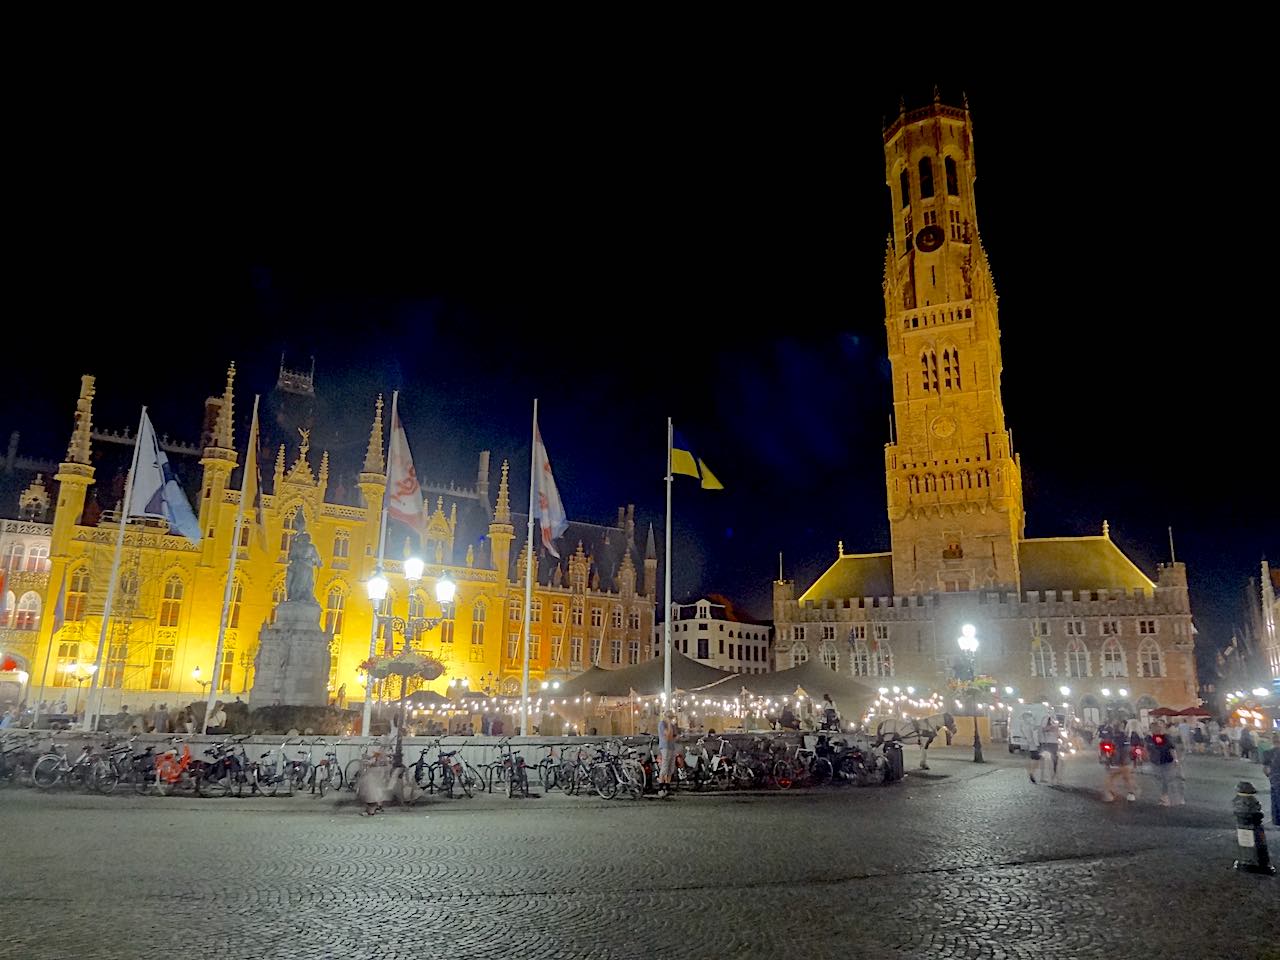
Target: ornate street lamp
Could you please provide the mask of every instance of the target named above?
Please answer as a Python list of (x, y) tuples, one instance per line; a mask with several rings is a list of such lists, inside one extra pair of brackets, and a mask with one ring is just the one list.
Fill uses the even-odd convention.
[[(368, 598), (373, 602), (375, 633), (380, 625), (385, 625), (394, 633), (400, 633), (406, 640), (407, 648), (409, 635), (417, 636), (436, 627), (444, 620), (444, 608), (453, 601), (457, 587), (445, 572), (436, 583), (436, 597), (442, 608), (442, 616), (405, 618), (380, 612), (379, 608), (388, 591), (388, 583), (379, 570), (367, 583)], [(419, 674), (401, 674), (401, 685), (395, 750), (393, 760), (393, 769), (403, 767), (403, 753), (402, 744), (406, 705), (406, 693), (405, 686), (409, 675)], [(419, 558), (413, 557), (405, 561), (406, 578), (412, 583), (421, 579), (424, 564)], [(366, 677), (366, 713), (371, 699), (374, 675), (371, 669)]]
[(970, 684), (970, 695), (973, 699), (974, 746), (974, 755), (973, 762), (978, 763), (984, 762), (978, 724), (975, 679), (976, 654), (979, 644), (976, 634), (976, 628), (969, 623), (962, 626), (962, 633), (957, 642), (968, 659), (968, 677)]

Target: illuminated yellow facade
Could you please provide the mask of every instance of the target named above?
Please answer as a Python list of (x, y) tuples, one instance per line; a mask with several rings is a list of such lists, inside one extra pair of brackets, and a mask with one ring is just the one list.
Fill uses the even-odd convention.
[[(316, 578), (316, 599), (324, 611), (322, 626), (334, 632), (329, 690), (349, 703), (364, 696), (358, 665), (369, 655), (374, 613), (364, 585), (374, 573), (385, 473), (382, 401), (378, 398), (359, 482), (360, 506), (329, 502), (329, 453), (314, 454), (304, 433), (293, 451), (280, 445), (272, 474), (264, 463), (265, 545), (246, 524), (240, 540), (223, 660), (214, 660), (241, 482), (234, 427), (234, 364), (206, 433), (196, 511), (204, 537), (199, 546), (169, 532), (161, 522), (130, 520), (100, 674), (104, 710), (196, 700), (212, 681), (229, 697), (249, 695), (259, 630), (283, 598), (285, 563), (295, 516), (300, 510), (324, 563)], [(32, 509), (4, 522), (0, 551), (10, 601), (0, 622), (0, 649), (12, 665), (0, 700), (11, 699), (19, 670), (30, 676), (22, 697), (36, 699), (44, 676), (44, 699), (72, 701), (95, 659), (119, 520), (114, 510), (85, 522), (86, 495), (95, 478), (91, 458), (94, 377), (83, 377), (71, 443), (57, 473), (51, 524)], [(444, 624), (409, 641), (442, 657), (448, 672), (429, 686), (440, 691), (465, 678), (470, 690), (518, 693), (522, 656), (519, 645), (524, 596), (522, 551), (525, 518), (511, 513), (507, 463), (502, 463), (496, 499), (488, 502), (488, 452), (480, 453), (481, 480), (475, 489), (448, 488), (426, 500), (428, 519), (421, 539), (426, 573), (414, 589), (403, 577), (401, 552), (383, 564), (391, 588), (385, 613), (405, 618), (446, 616)], [(637, 549), (633, 508), (619, 509), (616, 526), (573, 523), (562, 541), (563, 563), (540, 553), (532, 614), (531, 673), (534, 682), (578, 672), (593, 663), (608, 668), (646, 659), (654, 622), (656, 561), (651, 541), (643, 559)], [(486, 524), (479, 540), (463, 541), (457, 512), (462, 495)], [(445, 572), (457, 585), (456, 601), (444, 612), (435, 600), (434, 581)], [(53, 606), (66, 576), (65, 625), (53, 636)], [(383, 633), (376, 641), (379, 652), (406, 640)]]

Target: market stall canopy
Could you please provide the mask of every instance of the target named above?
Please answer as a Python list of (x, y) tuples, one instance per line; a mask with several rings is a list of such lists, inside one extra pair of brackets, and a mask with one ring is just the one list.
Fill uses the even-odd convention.
[(741, 676), (733, 688), (743, 687), (753, 695), (772, 698), (793, 697), (799, 692), (815, 700), (821, 700), (824, 694), (830, 694), (842, 714), (848, 717), (868, 706), (878, 697), (878, 689), (862, 683), (849, 676), (835, 672), (814, 658), (788, 669), (771, 673)]
[(1201, 716), (1208, 717), (1212, 716), (1212, 712), (1202, 707), (1189, 707), (1177, 712), (1179, 716)]
[[(665, 658), (658, 657), (637, 665), (620, 669), (610, 670), (594, 667), (561, 685), (557, 697), (586, 695), (628, 697), (633, 689), (638, 696), (653, 696), (663, 691), (664, 681)], [(672, 662), (672, 689), (686, 691), (697, 690), (735, 678), (741, 679), (740, 675), (716, 669), (677, 652)], [(732, 689), (736, 693), (736, 684), (725, 684), (724, 690)]]
[(1167, 707), (1158, 707), (1150, 711), (1149, 715), (1153, 717), (1167, 717), (1180, 715), (1180, 711)]
[[(425, 708), (452, 707), (457, 706), (454, 702), (441, 694), (431, 690), (423, 690), (406, 695), (403, 699), (407, 708), (411, 709), (418, 708)], [(398, 706), (398, 700), (392, 702)]]

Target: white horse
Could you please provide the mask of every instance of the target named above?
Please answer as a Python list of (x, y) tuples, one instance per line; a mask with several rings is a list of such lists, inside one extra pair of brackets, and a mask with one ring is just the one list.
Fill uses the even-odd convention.
[(957, 729), (953, 716), (946, 712), (922, 718), (913, 719), (887, 718), (880, 721), (876, 727), (876, 743), (894, 740), (905, 742), (913, 739), (921, 746), (919, 769), (928, 770), (927, 751), (933, 741), (944, 728), (954, 735)]

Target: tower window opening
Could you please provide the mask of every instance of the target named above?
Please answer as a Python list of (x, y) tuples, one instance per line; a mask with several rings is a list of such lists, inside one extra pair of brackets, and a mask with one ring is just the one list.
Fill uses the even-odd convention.
[(947, 189), (948, 196), (959, 196), (957, 164), (953, 158), (949, 156), (944, 158), (944, 166)]
[(949, 210), (949, 217), (950, 236), (952, 240), (961, 240), (963, 235), (960, 214), (958, 210)]
[(908, 171), (904, 169), (900, 175), (900, 189), (901, 207), (905, 208), (910, 205), (910, 181)]
[(913, 249), (913, 219), (909, 211), (904, 215), (903, 224), (905, 243), (905, 248), (909, 250)]
[(919, 162), (920, 195), (922, 199), (927, 199), (934, 196), (933, 180), (931, 159), (925, 156)]

